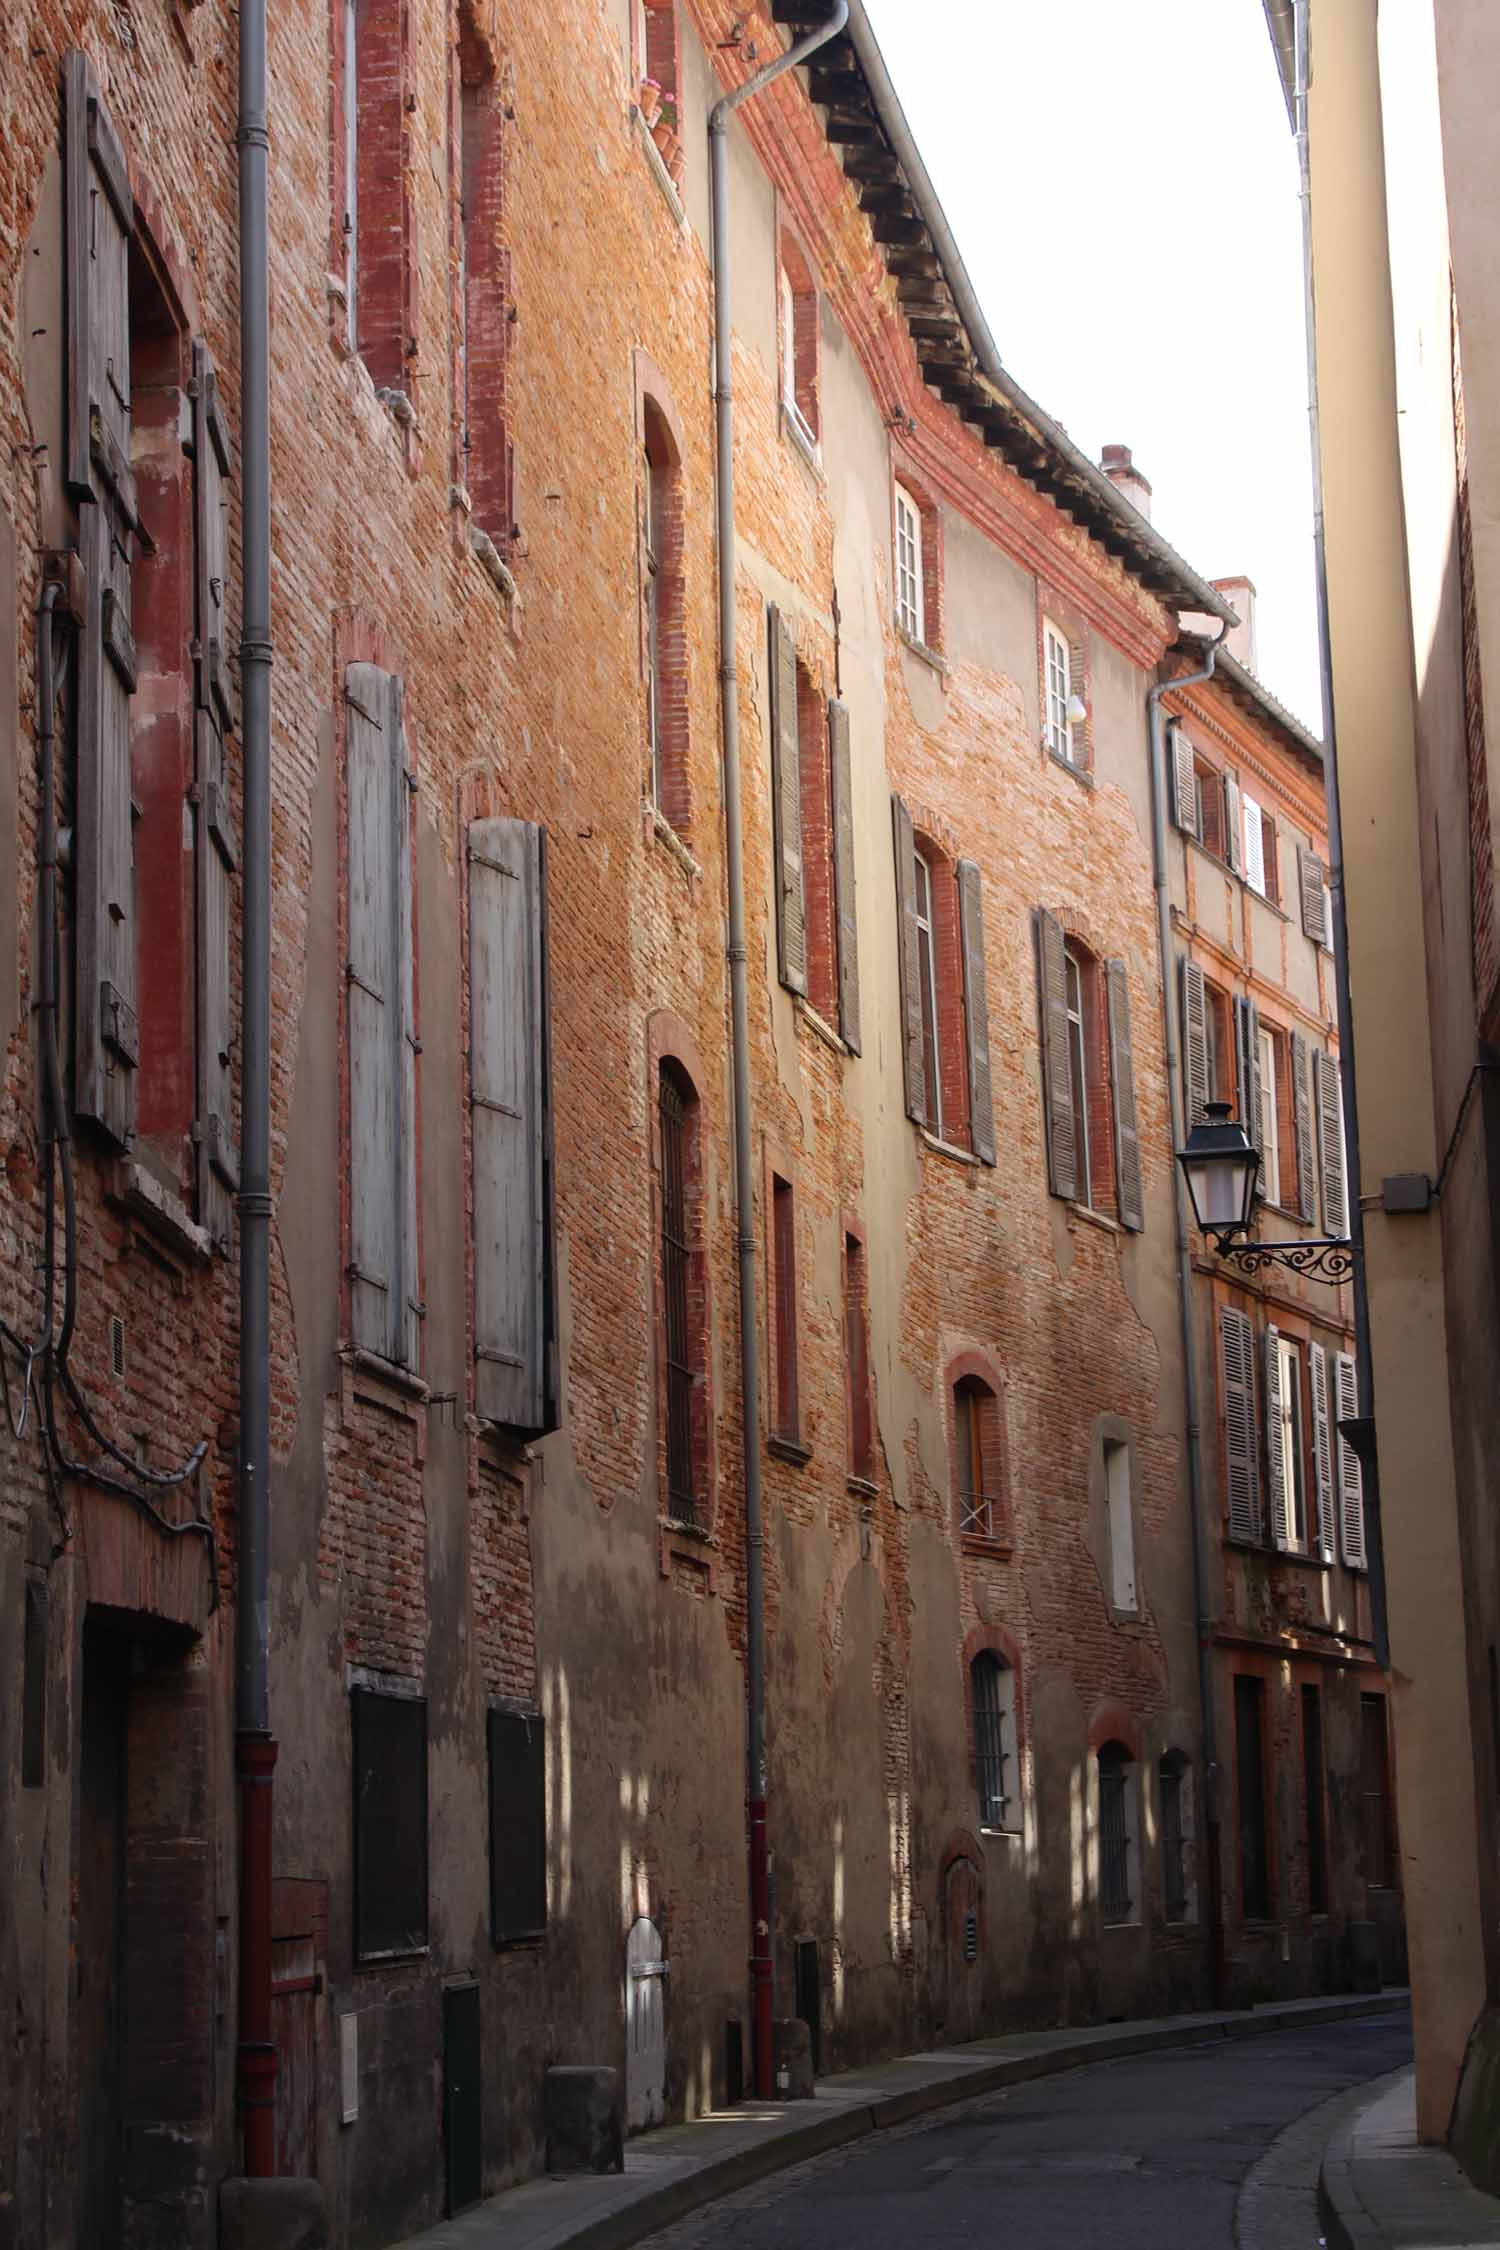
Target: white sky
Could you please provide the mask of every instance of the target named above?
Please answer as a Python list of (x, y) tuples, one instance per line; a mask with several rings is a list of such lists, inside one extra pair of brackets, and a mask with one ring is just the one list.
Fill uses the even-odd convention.
[(1153, 488), (1153, 523), (1203, 576), (1249, 575), (1258, 587), (1259, 676), (1315, 732), (1320, 730), (1296, 159), (1260, 0), (865, 0), (868, 14), (1006, 368), (1096, 461), (1105, 442), (1125, 442)]

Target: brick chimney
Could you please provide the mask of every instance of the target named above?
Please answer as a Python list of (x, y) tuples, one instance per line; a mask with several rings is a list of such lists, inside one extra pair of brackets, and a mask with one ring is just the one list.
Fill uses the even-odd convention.
[(1133, 464), (1130, 447), (1122, 444), (1106, 444), (1103, 449), (1100, 466), (1126, 499), (1149, 521), (1151, 516), (1151, 484)]
[(1246, 575), (1242, 574), (1217, 578), (1211, 582), (1236, 612), (1241, 622), (1229, 631), (1224, 646), (1248, 671), (1257, 672), (1256, 607), (1256, 588)]

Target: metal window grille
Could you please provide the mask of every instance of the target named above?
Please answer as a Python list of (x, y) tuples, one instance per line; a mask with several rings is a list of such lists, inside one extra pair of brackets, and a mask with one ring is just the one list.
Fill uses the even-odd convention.
[(980, 1824), (987, 1828), (1003, 1828), (1007, 1800), (1006, 1783), (1007, 1755), (1002, 1665), (992, 1653), (982, 1651), (971, 1666), (975, 1755), (975, 1774)]
[(1160, 1785), (1162, 1836), (1163, 1900), (1165, 1919), (1170, 1922), (1185, 1920), (1188, 1905), (1183, 1812), (1185, 1768), (1179, 1753), (1170, 1753), (1160, 1763)]
[(690, 1341), (687, 1188), (687, 1104), (668, 1071), (660, 1077), (659, 1104), (662, 1173), (662, 1257), (667, 1369), (667, 1474), (669, 1513), (682, 1522), (694, 1521), (697, 1503), (693, 1460), (692, 1431), (695, 1376)]
[(1123, 1922), (1129, 1919), (1132, 1907), (1126, 1796), (1130, 1761), (1118, 1747), (1108, 1745), (1099, 1753), (1098, 1768), (1100, 1820), (1100, 1885), (1101, 1909), (1105, 1922)]

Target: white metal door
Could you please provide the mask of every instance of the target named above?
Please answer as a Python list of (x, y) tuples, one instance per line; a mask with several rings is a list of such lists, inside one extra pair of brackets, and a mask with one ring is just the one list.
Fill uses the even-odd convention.
[(634, 1924), (628, 1936), (626, 1973), (627, 2049), (626, 2107), (628, 2131), (639, 2131), (663, 2122), (665, 2066), (664, 1979), (669, 1965), (662, 1957), (661, 1934), (651, 1919), (642, 1916)]

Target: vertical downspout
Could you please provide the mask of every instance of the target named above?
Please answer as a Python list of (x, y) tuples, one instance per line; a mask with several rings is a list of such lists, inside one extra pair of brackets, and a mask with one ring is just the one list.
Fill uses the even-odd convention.
[(1373, 1367), (1363, 1212), (1355, 1044), (1349, 976), (1340, 793), (1331, 655), (1321, 459), (1308, 121), (1309, 61), (1309, 0), (1294, 0), (1295, 65), (1294, 124), (1299, 173), (1314, 534), (1315, 580), (1327, 804), (1340, 1079), (1344, 1114), (1349, 1238), (1352, 1245), (1358, 1403), (1362, 1442), (1355, 1447), (1361, 1464), (1373, 1642), (1378, 1664), (1388, 1670), (1390, 1659), (1374, 1397)]
[(760, 1444), (760, 1372), (754, 1219), (749, 1022), (736, 649), (736, 586), (727, 122), (733, 111), (829, 41), (847, 22), (848, 0), (837, 0), (829, 20), (715, 104), (709, 120), (714, 310), (714, 389), (717, 466), (717, 561), (719, 604), (719, 660), (733, 1060), (732, 1083), (736, 1190), (747, 1623), (747, 1782), (754, 2074), (757, 2098), (771, 2097), (773, 2008), (768, 1833), (765, 1687), (764, 1540)]
[(239, 19), (239, 120), (237, 136), (240, 218), (242, 526), (242, 607), (241, 670), (244, 813), (242, 927), (242, 1102), (240, 1190), (240, 1395), (235, 1717), (241, 1824), (240, 1837), (238, 2083), (246, 2177), (269, 2178), (275, 2170), (274, 2104), (277, 2058), (271, 2030), (272, 1779), (277, 1755), (269, 1716), (269, 1288), (270, 1178), (271, 634), (269, 384), (267, 0), (241, 0)]
[[(1201, 1739), (1204, 1778), (1205, 1862), (1213, 2005), (1227, 2006), (1227, 1972), (1222, 1883), (1222, 1829), (1213, 1670), (1211, 1657), (1210, 1558), (1204, 1499), (1190, 1221), (1181, 1169), (1173, 1162), (1173, 1198), (1183, 1370)], [(1148, 693), (1153, 869), (1161, 970), (1170, 1118), (1174, 1149), (1185, 1145), (1186, 1113), (1173, 959), (1167, 861), (1166, 780), (1162, 698), (1213, 677), (1218, 644), (1214, 644), (1200, 671), (1153, 685)]]

